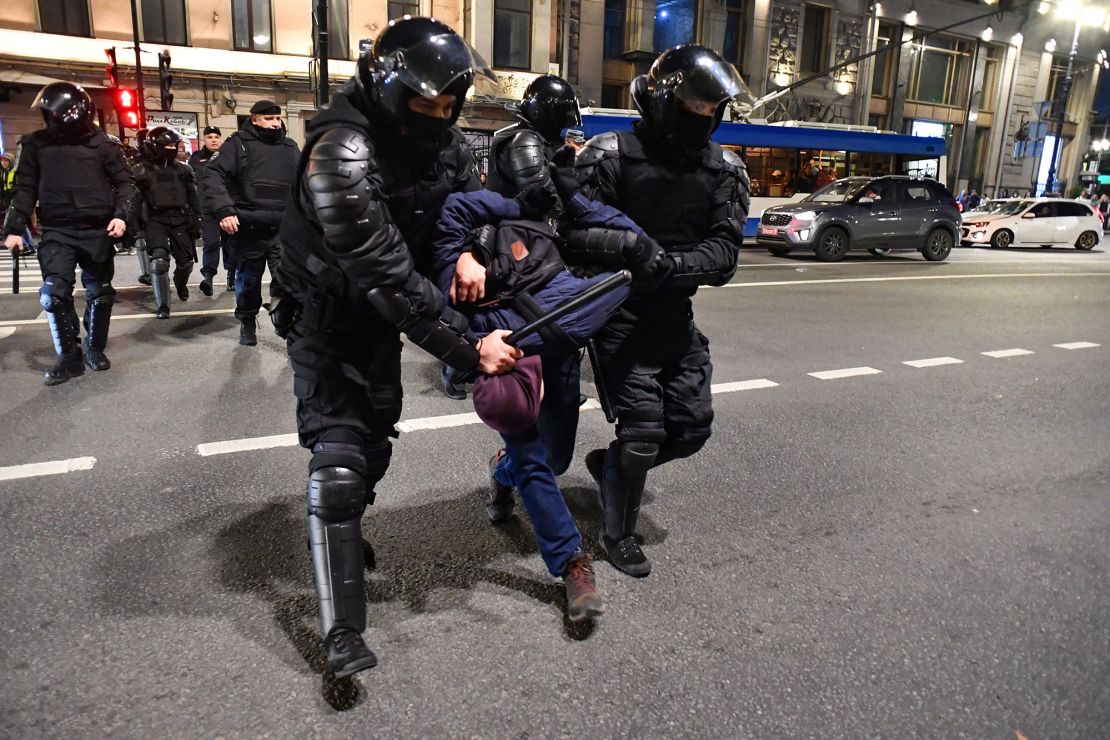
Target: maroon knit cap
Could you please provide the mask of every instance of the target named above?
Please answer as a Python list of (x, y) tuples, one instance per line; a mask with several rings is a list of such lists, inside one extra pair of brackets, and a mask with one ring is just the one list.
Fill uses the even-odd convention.
[(542, 364), (539, 356), (529, 356), (519, 360), (512, 371), (499, 375), (480, 375), (473, 385), (473, 402), (476, 413), (487, 426), (501, 433), (519, 433), (535, 424), (540, 409), (542, 381)]

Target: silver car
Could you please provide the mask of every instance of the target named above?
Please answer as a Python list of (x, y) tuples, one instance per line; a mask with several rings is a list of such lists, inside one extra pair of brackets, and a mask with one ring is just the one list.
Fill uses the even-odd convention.
[(934, 180), (901, 176), (884, 176), (879, 178), (859, 177), (841, 179), (814, 192), (801, 201), (770, 208), (763, 213), (757, 232), (757, 242), (776, 256), (783, 256), (796, 249), (812, 250), (820, 260), (832, 262), (841, 260), (850, 249), (866, 249), (874, 254), (884, 254), (893, 250), (917, 250), (929, 261), (944, 261), (960, 238), (960, 213), (954, 197), (943, 185)]

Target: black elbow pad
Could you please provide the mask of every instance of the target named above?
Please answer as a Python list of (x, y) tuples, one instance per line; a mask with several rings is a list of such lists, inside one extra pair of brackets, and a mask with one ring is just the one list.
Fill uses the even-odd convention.
[(612, 268), (617, 269), (624, 267), (626, 253), (636, 241), (637, 236), (633, 231), (601, 228), (575, 229), (567, 235), (563, 256), (567, 264), (588, 267)]
[(367, 298), (374, 310), (387, 321), (398, 327), (413, 343), (456, 370), (465, 373), (471, 371), (479, 364), (479, 353), (466, 336), (462, 335), (441, 318), (424, 316), (414, 313), (408, 297), (397, 287), (378, 287), (368, 291)]

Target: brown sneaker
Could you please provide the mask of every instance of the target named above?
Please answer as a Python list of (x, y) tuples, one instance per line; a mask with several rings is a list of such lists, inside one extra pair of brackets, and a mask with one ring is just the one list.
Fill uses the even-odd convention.
[(505, 449), (500, 449), (491, 459), (489, 463), (490, 483), (490, 489), (486, 506), (486, 512), (491, 523), (498, 524), (506, 521), (511, 517), (514, 509), (513, 487), (500, 484), (494, 476), (494, 470), (499, 461), (506, 453)]
[(567, 617), (573, 622), (596, 618), (604, 613), (605, 608), (596, 587), (592, 556), (579, 552), (568, 563), (563, 575), (567, 598)]

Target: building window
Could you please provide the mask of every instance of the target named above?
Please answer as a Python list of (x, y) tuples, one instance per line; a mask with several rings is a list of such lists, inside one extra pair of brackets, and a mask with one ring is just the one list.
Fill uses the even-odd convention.
[[(329, 58), (342, 60), (350, 58), (348, 15), (348, 0), (329, 0), (328, 7), (328, 40), (329, 44), (328, 53)], [(317, 41), (318, 31), (316, 24), (316, 4), (312, 3), (312, 24), (313, 54), (318, 55)]]
[[(895, 55), (895, 49), (890, 49), (877, 54), (874, 58), (874, 66), (871, 95), (888, 99), (891, 94), (891, 86), (893, 75), (893, 62)], [(888, 45), (895, 39), (898, 32), (898, 26), (888, 23), (880, 23), (877, 36), (876, 47), (878, 49)]]
[(1067, 107), (1067, 99), (1057, 101), (1057, 97), (1062, 93), (1067, 70), (1067, 57), (1053, 56), (1051, 64), (1045, 100), (1049, 105), (1046, 118), (1054, 120), (1061, 113), (1066, 115)]
[(965, 104), (970, 70), (970, 60), (969, 43), (961, 40), (932, 37), (929, 43), (918, 43), (910, 46), (911, 67), (908, 99), (917, 102), (937, 104), (959, 108)]
[(531, 27), (532, 23), (531, 0), (495, 0), (494, 19), (494, 66), (500, 68), (528, 70), (531, 65)]
[(697, 0), (660, 0), (656, 5), (654, 21), (654, 51), (661, 52), (680, 44), (693, 42), (696, 38)]
[(737, 65), (742, 64), (743, 42), (746, 37), (746, 20), (747, 14), (744, 0), (725, 0), (726, 19), (725, 23), (723, 47), (723, 56), (726, 61)]
[(232, 0), (234, 48), (238, 50), (269, 52), (273, 50), (270, 0)]
[(831, 17), (831, 10), (826, 7), (811, 5), (806, 5), (804, 9), (799, 72), (806, 74), (814, 74), (824, 70), (827, 66), (829, 46), (829, 33)]
[(87, 0), (39, 0), (39, 16), (42, 33), (91, 37), (91, 33)]
[(182, 46), (186, 45), (186, 33), (185, 10), (183, 0), (142, 0), (143, 41), (151, 43), (170, 44)]
[(624, 49), (624, 40), (623, 36), (626, 0), (605, 0), (604, 21), (604, 58), (611, 59), (620, 59)]
[(627, 89), (627, 85), (619, 84), (602, 84), (602, 92), (601, 107), (613, 109), (622, 109), (626, 108), (625, 99), (625, 93)]
[(401, 20), (405, 15), (414, 16), (419, 16), (419, 2), (407, 2), (400, 0), (390, 0), (388, 3), (388, 20)]
[(1001, 53), (1000, 47), (994, 46), (988, 46), (985, 48), (983, 86), (981, 91), (979, 109), (986, 112), (994, 111), (998, 96), (999, 76)]

